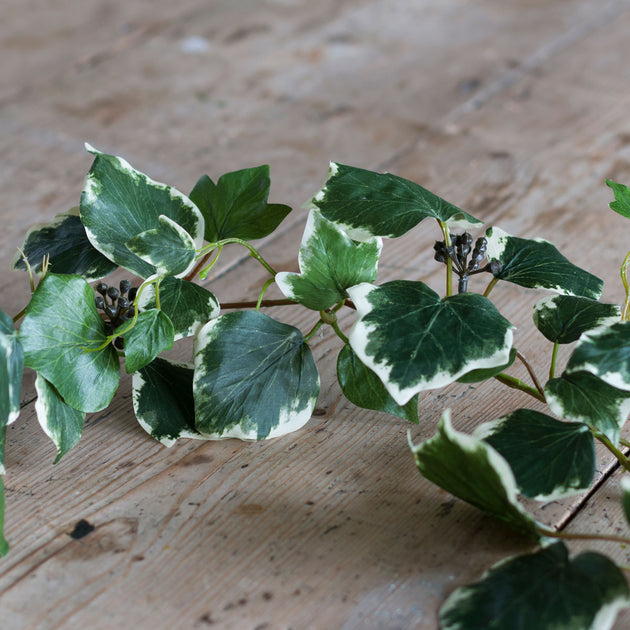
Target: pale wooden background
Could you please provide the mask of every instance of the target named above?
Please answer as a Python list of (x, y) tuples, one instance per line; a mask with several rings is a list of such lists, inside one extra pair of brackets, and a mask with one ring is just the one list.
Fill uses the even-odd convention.
[[(137, 168), (188, 193), (198, 177), (269, 162), (272, 169), (272, 200), (296, 207), (279, 234), (266, 242), (263, 254), (279, 269), (294, 269), (305, 213), (299, 207), (323, 182), (329, 160), (393, 172), (417, 181), (488, 222), (520, 235), (547, 237), (574, 260), (607, 280), (605, 298), (621, 300), (617, 268), (630, 244), (630, 225), (609, 210), (605, 176), (630, 183), (630, 0), (319, 0), (39, 1), (5, 0), (0, 8), (0, 101), (2, 218), (0, 259), (5, 270), (28, 226), (77, 204), (90, 161), (82, 142), (124, 156)], [(526, 551), (527, 544), (498, 524), (422, 480), (405, 443), (408, 424), (384, 415), (358, 410), (342, 398), (333, 376), (338, 340), (326, 333), (313, 345), (323, 377), (316, 415), (302, 431), (268, 443), (184, 442), (168, 450), (151, 440), (132, 418), (128, 377), (109, 411), (89, 416), (81, 444), (53, 468), (54, 448), (39, 428), (34, 414), (32, 376), (26, 377), (21, 418), (10, 428), (7, 450), (7, 534), (13, 549), (0, 563), (0, 617), (3, 630), (69, 628), (376, 629), (434, 629), (438, 606), (456, 586), (470, 581), (504, 555)], [(455, 387), (423, 396), (420, 426), (410, 426), (414, 441), (430, 437), (443, 407), (452, 406), (455, 425), (466, 430), (529, 401), (498, 384), (471, 388)], [(577, 531), (629, 533), (619, 509), (618, 475), (602, 459), (599, 486), (590, 496), (541, 507), (538, 518)], [(442, 287), (430, 249), (438, 230), (431, 224), (386, 247), (379, 280), (407, 277)], [(530, 323), (530, 306), (541, 295), (498, 286), (492, 297), (518, 327), (516, 342), (542, 372), (548, 368), (549, 348)], [(265, 274), (230, 249), (209, 286), (224, 300), (256, 297)], [(29, 292), (24, 274), (2, 275), (0, 307), (13, 315), (22, 308)], [(307, 331), (315, 315), (286, 307), (275, 315)], [(97, 528), (78, 542), (68, 536), (79, 519), (86, 519)], [(616, 545), (592, 546), (628, 565), (629, 553)], [(630, 614), (623, 615), (615, 629), (630, 626)]]

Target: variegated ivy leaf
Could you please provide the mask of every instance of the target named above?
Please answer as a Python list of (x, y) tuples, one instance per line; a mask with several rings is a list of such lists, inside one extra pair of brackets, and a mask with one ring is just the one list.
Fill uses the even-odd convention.
[(99, 315), (94, 302), (94, 291), (84, 279), (75, 275), (60, 275), (49, 273), (40, 282), (28, 306), (25, 317), (19, 331), (19, 338), (24, 350), (25, 364), (39, 373), (54, 386), (67, 404), (80, 411), (95, 412), (108, 406), (118, 386), (119, 378), (119, 361), (116, 351), (107, 341), (104, 321)]
[[(18, 334), (14, 327), (12, 318), (0, 310), (0, 428), (15, 421), (19, 415), (20, 409), (20, 396), (24, 363), (23, 349), (18, 337)], [(1, 464), (4, 459), (0, 459)]]
[(190, 199), (172, 187), (155, 181), (133, 168), (122, 158), (101, 153), (86, 144), (89, 151), (95, 155), (95, 159), (86, 179), (80, 203), (80, 216), (91, 244), (110, 260), (143, 278), (154, 275), (157, 271), (155, 266), (143, 260), (130, 251), (125, 245), (131, 238), (148, 230), (159, 228), (159, 215), (166, 216), (180, 226), (191, 236), (196, 248), (200, 248), (203, 242), (204, 222), (199, 210)]
[(517, 484), (513, 473), (508, 463), (493, 447), (481, 440), (453, 429), (450, 419), (450, 411), (446, 409), (439, 423), (436, 434), (433, 438), (411, 447), (420, 472), (424, 477), (460, 499), (501, 520), (514, 529), (532, 538), (540, 539), (536, 522), (517, 501)]
[(208, 322), (199, 332), (196, 339), (195, 357), (194, 393), (197, 431), (214, 439), (233, 437), (250, 440), (263, 439), (280, 436), (300, 428), (310, 419), (319, 391), (319, 375), (309, 347), (299, 330), (256, 311), (239, 311), (228, 313)]
[(77, 444), (81, 436), (86, 414), (73, 408), (66, 404), (57, 391), (45, 378), (38, 374), (36, 379), (35, 386), (38, 397), (35, 406), (37, 417), (41, 427), (57, 448), (57, 455), (53, 463), (55, 464), (69, 451)]
[(419, 185), (389, 173), (379, 173), (331, 162), (327, 180), (322, 189), (312, 198), (310, 205), (319, 209), (325, 218), (336, 223), (354, 240), (364, 241), (376, 236), (397, 237), (404, 234), (426, 218), (432, 218), (445, 223), (452, 228), (468, 229), (481, 226), (482, 222)]
[(607, 179), (606, 183), (613, 191), (615, 201), (609, 204), (610, 208), (619, 214), (627, 218), (630, 218), (630, 189), (625, 185), (613, 182), (612, 180)]
[(464, 293), (442, 298), (424, 283), (409, 281), (393, 281), (380, 286), (363, 283), (347, 290), (357, 309), (358, 318), (349, 335), (350, 345), (361, 361), (377, 374), (397, 404), (404, 405), (419, 391), (445, 386), (471, 371), (505, 365), (509, 361), (512, 342), (512, 324), (501, 316), (489, 299), (474, 293)]
[(535, 325), (546, 338), (554, 343), (567, 344), (577, 340), (582, 333), (600, 326), (608, 326), (619, 320), (621, 312), (617, 305), (602, 303), (588, 298), (562, 295), (547, 296), (536, 303), (533, 310), (533, 320)]
[(517, 355), (517, 348), (512, 347), (508, 361), (504, 364), (491, 368), (473, 370), (458, 378), (457, 381), (461, 383), (473, 383), (485, 381), (503, 372), (513, 364)]
[(114, 334), (122, 336), (124, 340), (125, 362), (125, 371), (130, 374), (135, 372), (148, 364), (162, 352), (172, 349), (174, 341), (174, 326), (168, 317), (162, 310), (150, 309), (140, 313), (131, 329), (125, 332), (132, 325), (129, 321), (120, 325)]
[(590, 552), (584, 553), (571, 560), (564, 542), (557, 542), (532, 554), (518, 556), (499, 563), (484, 575), (479, 582), (456, 589), (442, 606), (439, 616), (441, 630), (610, 630), (619, 611), (630, 604), (628, 588), (623, 572), (610, 560), (601, 554)]
[(608, 437), (615, 445), (618, 441), (620, 432), (630, 412), (630, 392), (615, 388), (589, 372), (583, 371), (577, 371), (570, 373), (565, 372), (560, 377), (549, 380), (545, 387), (545, 397), (550, 410), (561, 418), (585, 423), (590, 425)]
[(608, 327), (604, 327), (584, 333), (577, 344), (567, 364), (565, 371), (570, 374), (582, 371), (588, 372), (596, 376), (613, 387), (626, 391), (630, 391), (630, 322), (619, 322)]
[(1, 476), (0, 478), (0, 556), (5, 556), (9, 550), (9, 546), (4, 536), (4, 519), (5, 505), (4, 488)]
[(419, 423), (418, 412), (418, 395), (414, 396), (408, 403), (403, 406), (398, 405), (389, 394), (376, 374), (360, 361), (349, 345), (345, 345), (338, 356), (337, 365), (337, 375), (340, 386), (347, 399), (360, 408), (382, 411), (402, 418), (415, 423)]
[[(37, 224), (30, 228), (21, 249), (34, 273), (41, 273), (44, 257), (48, 256), (50, 269), (59, 274), (79, 274), (89, 281), (102, 278), (113, 272), (118, 266), (100, 253), (89, 241), (79, 215), (79, 208), (75, 207), (65, 213), (56, 215), (51, 222)], [(12, 263), (13, 269), (27, 269), (23, 256), (18, 252)]]
[(519, 409), (502, 418), (479, 426), (473, 435), (489, 444), (505, 458), (513, 472), (520, 492), (523, 496), (541, 501), (553, 500), (581, 492), (590, 487), (595, 469), (595, 454), (593, 437), (587, 425), (582, 423), (562, 422), (535, 410)]
[[(219, 315), (220, 307), (217, 299), (210, 291), (199, 285), (184, 279), (168, 276), (161, 279), (159, 283), (159, 296), (161, 309), (172, 322), (176, 340), (196, 334), (203, 324)], [(155, 285), (150, 284), (142, 293), (139, 299), (139, 309), (144, 310), (156, 308), (155, 293)], [(148, 281), (154, 279), (149, 277)]]
[(156, 275), (163, 276), (186, 276), (193, 268), (195, 263), (196, 249), (193, 239), (184, 229), (167, 216), (161, 214), (158, 218), (159, 226), (136, 235), (126, 242), (127, 248), (139, 258), (154, 266), (156, 270)]
[(190, 199), (197, 205), (205, 218), (205, 239), (211, 243), (228, 238), (239, 238), (245, 240), (252, 240), (262, 238), (273, 232), (291, 210), (289, 206), (267, 203), (270, 188), (269, 165), (264, 165), (228, 173), (220, 177), (216, 184), (205, 174), (199, 179), (190, 195)]
[(313, 310), (322, 311), (347, 298), (347, 288), (363, 282), (370, 282), (376, 279), (378, 262), (382, 246), (381, 238), (374, 238), (362, 243), (355, 242), (343, 231), (333, 223), (323, 218), (317, 210), (312, 210), (308, 219), (299, 252), (300, 273), (282, 272), (275, 276), (276, 283), (285, 296)]
[(500, 270), (494, 273), (495, 277), (524, 287), (550, 290), (560, 294), (587, 297), (595, 300), (600, 297), (604, 283), (595, 276), (571, 263), (550, 243), (542, 239), (525, 239), (512, 236), (493, 226), (485, 232), (488, 243), (486, 256), (489, 261), (498, 261), (502, 264)]
[(133, 406), (137, 420), (144, 430), (167, 447), (172, 446), (178, 438), (203, 438), (195, 429), (195, 415), (193, 393), (193, 371), (192, 366), (176, 363), (159, 357), (133, 374)]

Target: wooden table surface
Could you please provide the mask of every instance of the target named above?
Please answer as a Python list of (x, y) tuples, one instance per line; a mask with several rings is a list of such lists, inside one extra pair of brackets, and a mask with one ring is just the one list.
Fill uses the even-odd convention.
[[(330, 160), (395, 173), (418, 182), (487, 222), (521, 236), (549, 238), (571, 259), (606, 280), (605, 300), (622, 299), (618, 268), (630, 244), (630, 226), (606, 207), (612, 197), (604, 178), (630, 183), (630, 0), (318, 0), (40, 1), (4, 0), (0, 24), (0, 127), (2, 218), (0, 260), (5, 270), (28, 226), (77, 204), (91, 160), (82, 143), (125, 157), (137, 168), (188, 193), (198, 177), (266, 163), (272, 166), (272, 200), (295, 207), (279, 232), (265, 241), (262, 254), (279, 269), (294, 270), (306, 213), (300, 206), (319, 188)], [(354, 407), (342, 397), (334, 376), (338, 339), (326, 332), (312, 343), (323, 385), (314, 416), (303, 430), (262, 443), (182, 441), (168, 450), (150, 438), (132, 417), (128, 376), (108, 411), (89, 415), (81, 443), (53, 468), (54, 447), (36, 423), (32, 373), (26, 376), (21, 417), (8, 431), (6, 483), (8, 556), (0, 561), (0, 624), (3, 629), (214, 628), (244, 630), (352, 629), (435, 629), (439, 605), (454, 588), (475, 579), (496, 560), (528, 549), (527, 543), (497, 523), (421, 479), (407, 445), (407, 430), (416, 442), (431, 436), (443, 407), (451, 407), (455, 426), (466, 430), (529, 402), (520, 394), (495, 384), (453, 387), (421, 396), (420, 426)], [(539, 507), (537, 518), (574, 531), (627, 532), (619, 506), (619, 478), (609, 458), (601, 456), (597, 487), (588, 495)], [(404, 277), (441, 287), (441, 271), (431, 257), (437, 228), (424, 224), (399, 241), (386, 243), (378, 281)], [(498, 286), (492, 299), (518, 327), (515, 343), (541, 371), (548, 365), (548, 345), (531, 324), (531, 306), (541, 294)], [(265, 275), (237, 251), (229, 250), (208, 285), (222, 301), (256, 297)], [(6, 272), (0, 279), (0, 308), (14, 315), (29, 297), (26, 275)], [(273, 315), (306, 331), (314, 324), (314, 314), (286, 306)], [(617, 545), (571, 544), (572, 551), (595, 547), (627, 565), (630, 553)], [(81, 518), (96, 528), (79, 541), (68, 536)], [(614, 628), (630, 628), (630, 614), (623, 613)]]

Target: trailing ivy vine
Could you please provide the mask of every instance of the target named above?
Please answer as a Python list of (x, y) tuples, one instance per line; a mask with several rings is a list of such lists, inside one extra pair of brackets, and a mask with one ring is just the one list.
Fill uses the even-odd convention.
[[(456, 430), (446, 409), (431, 440), (409, 445), (422, 477), (497, 518), (539, 545), (538, 551), (499, 563), (476, 583), (456, 589), (439, 611), (442, 629), (610, 629), (620, 608), (630, 605), (630, 593), (622, 570), (602, 554), (585, 553), (571, 559), (562, 539), (590, 538), (630, 544), (630, 539), (557, 531), (528, 514), (518, 496), (543, 502), (589, 490), (596, 470), (595, 441), (604, 445), (630, 471), (620, 432), (630, 410), (630, 253), (620, 271), (627, 296), (624, 305), (600, 303), (603, 281), (570, 262), (548, 241), (515, 237), (494, 226), (481, 231), (483, 222), (417, 184), (395, 176), (332, 163), (324, 187), (313, 196), (298, 256), (299, 272), (277, 271), (250, 242), (272, 234), (291, 210), (288, 206), (268, 203), (270, 180), (267, 165), (225, 174), (215, 183), (204, 174), (188, 196), (139, 172), (121, 158), (87, 147), (94, 157), (78, 207), (30, 230), (12, 266), (28, 271), (32, 298), (14, 318), (0, 310), (0, 464), (3, 473), (6, 428), (19, 417), (23, 367), (36, 371), (36, 415), (57, 449), (56, 463), (78, 442), (86, 415), (108, 407), (119, 385), (121, 362), (132, 377), (134, 412), (142, 429), (168, 447), (180, 438), (263, 440), (302, 428), (313, 413), (321, 381), (308, 341), (325, 325), (341, 339), (336, 371), (341, 389), (351, 403), (419, 423), (418, 393), (457, 382), (472, 383), (493, 379), (547, 405), (546, 412), (521, 407), (466, 434)], [(442, 296), (422, 282), (402, 279), (376, 284), (382, 238), (398, 238), (427, 219), (436, 221), (444, 238), (434, 245), (434, 259), (445, 268), (445, 287)], [(550, 343), (548, 379), (541, 380), (514, 345), (513, 327), (488, 297), (499, 281), (552, 292), (534, 305), (533, 324)], [(242, 246), (268, 274), (255, 307), (223, 303), (202, 283), (228, 246)], [(317, 324), (307, 333), (260, 312), (261, 305), (298, 304), (319, 314)], [(194, 338), (194, 350), (189, 363), (177, 363), (160, 355), (185, 336)], [(611, 209), (630, 219), (630, 189), (608, 180), (614, 196)], [(108, 285), (105, 278), (121, 267), (138, 280)], [(341, 330), (337, 314), (343, 309), (356, 311), (352, 329)], [(0, 482), (0, 554), (8, 551), (3, 529), (4, 497)], [(531, 383), (509, 373), (515, 360), (526, 365)], [(274, 281), (286, 299), (264, 300), (265, 291)], [(623, 480), (623, 510), (630, 521), (630, 483)], [(574, 344), (565, 367), (558, 366), (558, 347)], [(486, 274), (485, 290), (473, 293), (470, 277)]]

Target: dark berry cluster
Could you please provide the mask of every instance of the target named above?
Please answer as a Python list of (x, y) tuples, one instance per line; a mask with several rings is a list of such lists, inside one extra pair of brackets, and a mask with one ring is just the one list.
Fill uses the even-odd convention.
[(458, 291), (461, 293), (467, 290), (469, 276), (483, 272), (499, 273), (502, 265), (497, 261), (492, 261), (484, 266), (481, 266), (487, 252), (487, 241), (484, 236), (477, 239), (473, 248), (473, 238), (469, 233), (465, 233), (453, 236), (452, 243), (448, 247), (444, 241), (437, 241), (434, 245), (435, 254), (434, 259), (445, 264), (450, 259), (453, 264), (453, 268), (459, 277)]
[[(106, 334), (111, 335), (118, 326), (134, 317), (135, 313), (135, 309), (133, 305), (137, 292), (137, 288), (133, 288), (129, 280), (124, 279), (120, 283), (118, 289), (103, 282), (99, 282), (95, 287), (96, 292), (95, 303), (96, 307), (100, 310), (107, 316), (107, 320), (105, 320)], [(118, 349), (123, 349), (124, 343), (122, 337), (117, 337), (113, 343)]]

